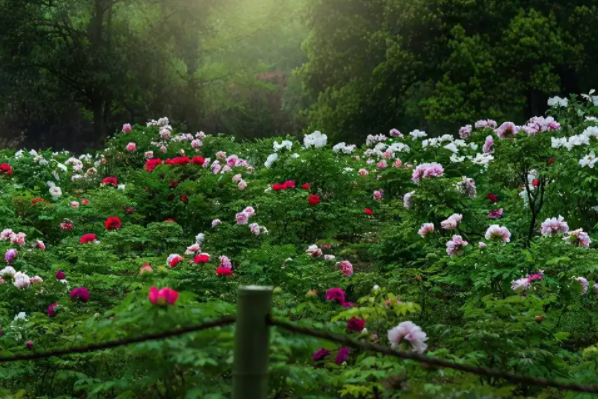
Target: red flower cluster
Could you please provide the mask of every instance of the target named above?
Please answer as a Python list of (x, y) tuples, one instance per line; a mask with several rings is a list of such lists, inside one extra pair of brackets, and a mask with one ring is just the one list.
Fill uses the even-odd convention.
[(74, 288), (70, 293), (70, 297), (72, 301), (76, 301), (87, 302), (89, 301), (89, 291), (87, 288), (83, 287), (78, 287), (80, 288)]
[(486, 197), (492, 204), (496, 204), (494, 203), (498, 202), (498, 198), (495, 194), (491, 193), (489, 193)]
[(321, 198), (316, 194), (310, 194), (308, 199), (308, 203), (312, 206), (314, 206), (321, 202)]
[(38, 198), (40, 197), (36, 198), (35, 198), (31, 200), (31, 204), (34, 205), (38, 203), (46, 201), (42, 198)]
[(0, 174), (10, 176), (13, 174), (13, 170), (11, 166), (11, 165), (4, 163), (5, 164), (0, 164)]
[(347, 329), (350, 331), (360, 332), (364, 329), (366, 320), (362, 319), (359, 319), (355, 317), (353, 317), (347, 321)]
[(304, 183), (306, 184), (303, 184), (301, 188), (305, 190), (310, 190), (311, 186), (309, 183)]
[(115, 187), (119, 186), (118, 185), (118, 179), (115, 177), (107, 177), (103, 179), (102, 184), (103, 186), (107, 185), (111, 185)]
[(112, 230), (119, 229), (122, 227), (122, 223), (119, 217), (109, 217), (105, 222), (105, 228), (108, 230)]
[(206, 253), (202, 253), (194, 256), (194, 263), (197, 264), (201, 264), (206, 263), (210, 261), (210, 255)]
[(90, 201), (88, 199), (84, 198), (81, 200), (81, 204), (84, 205), (88, 205)]
[(189, 202), (189, 198), (185, 195), (183, 193), (180, 197), (182, 202), (187, 203)]
[(289, 180), (283, 183), (276, 183), (272, 185), (272, 188), (273, 190), (278, 192), (279, 191), (296, 188), (295, 182), (291, 180)]
[(97, 238), (97, 236), (96, 234), (88, 233), (86, 234), (84, 234), (80, 239), (80, 244), (86, 244), (90, 242), (94, 242)]
[(158, 158), (153, 158), (155, 159), (149, 159), (146, 161), (146, 165), (145, 168), (147, 172), (153, 172), (156, 167), (160, 165), (162, 165), (162, 160)]
[(193, 164), (202, 166), (205, 161), (205, 159), (203, 157), (199, 156), (195, 156), (192, 158), (192, 162)]
[(364, 215), (365, 214), (369, 216), (373, 216), (373, 214), (374, 214), (372, 210), (368, 208), (367, 207), (364, 211)]
[(532, 184), (534, 187), (538, 187), (540, 182), (539, 183), (539, 179), (535, 179), (532, 182)]
[(178, 157), (170, 159), (165, 160), (165, 164), (169, 165), (182, 166), (187, 165), (185, 164), (191, 163), (191, 159), (190, 158), (185, 156), (186, 157)]
[(547, 164), (548, 166), (552, 164), (556, 161), (555, 158), (552, 157), (548, 159)]

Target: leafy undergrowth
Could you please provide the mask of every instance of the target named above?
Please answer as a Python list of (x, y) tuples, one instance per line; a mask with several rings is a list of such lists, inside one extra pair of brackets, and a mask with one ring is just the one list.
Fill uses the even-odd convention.
[[(126, 126), (97, 154), (75, 157), (67, 153), (3, 150), (0, 154), (0, 248), (8, 265), (0, 271), (1, 356), (89, 344), (191, 325), (235, 313), (237, 288), (248, 283), (274, 286), (274, 316), (304, 325), (350, 335), (354, 338), (479, 366), (538, 377), (595, 383), (598, 364), (597, 328), (598, 256), (591, 243), (598, 214), (598, 179), (594, 166), (598, 132), (595, 105), (574, 98), (567, 104), (553, 99), (553, 117), (535, 118), (522, 126), (484, 121), (462, 128), (457, 137), (426, 138), (423, 132), (369, 136), (362, 149), (341, 143), (331, 147), (319, 131), (304, 137), (241, 143), (226, 135), (176, 134), (165, 119), (142, 126)], [(230, 394), (234, 327), (222, 327), (160, 341), (152, 341), (99, 352), (0, 365), (0, 394), (16, 398), (227, 398)], [(270, 395), (277, 398), (399, 398), (585, 397), (550, 389), (513, 384), (339, 347), (328, 342), (273, 329), (270, 365)]]

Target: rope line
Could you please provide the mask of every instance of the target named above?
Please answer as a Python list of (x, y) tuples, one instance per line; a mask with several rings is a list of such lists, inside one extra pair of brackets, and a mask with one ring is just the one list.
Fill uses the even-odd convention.
[(24, 355), (17, 355), (4, 358), (0, 357), (0, 364), (4, 363), (29, 360), (34, 360), (77, 353), (83, 353), (118, 347), (152, 340), (159, 340), (216, 327), (225, 326), (234, 323), (236, 319), (234, 316), (226, 316), (216, 320), (207, 322), (197, 325), (180, 328), (157, 333), (141, 335), (141, 336), (109, 341), (97, 344), (49, 351)]
[(578, 392), (598, 394), (598, 385), (587, 385), (572, 383), (561, 383), (556, 381), (520, 375), (499, 371), (494, 369), (480, 368), (464, 364), (457, 363), (437, 358), (430, 357), (413, 352), (397, 351), (383, 346), (358, 341), (343, 335), (301, 327), (290, 323), (270, 318), (267, 319), (268, 324), (279, 327), (292, 332), (324, 339), (355, 348), (359, 348), (370, 351), (402, 359), (406, 359), (442, 368), (449, 368), (478, 375), (499, 378), (512, 382), (523, 384), (534, 385)]

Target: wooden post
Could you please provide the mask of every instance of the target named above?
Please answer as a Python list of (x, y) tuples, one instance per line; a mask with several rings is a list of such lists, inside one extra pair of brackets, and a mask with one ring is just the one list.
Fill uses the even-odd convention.
[(267, 399), (268, 389), (268, 369), (269, 327), (266, 323), (266, 317), (270, 314), (272, 306), (272, 287), (250, 286), (244, 286), (239, 289), (238, 297), (233, 368), (233, 384), (232, 399)]

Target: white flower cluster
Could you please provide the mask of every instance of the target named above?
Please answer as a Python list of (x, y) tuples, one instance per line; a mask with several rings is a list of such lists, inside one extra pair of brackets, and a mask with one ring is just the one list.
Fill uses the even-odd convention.
[(304, 144), (305, 148), (312, 148), (310, 147), (319, 148), (324, 147), (327, 143), (327, 135), (323, 134), (319, 131), (316, 131), (312, 133), (304, 136)]
[(277, 152), (280, 150), (285, 149), (289, 151), (292, 149), (293, 144), (291, 141), (287, 140), (283, 140), (280, 144), (276, 141), (273, 142), (274, 151)]
[(551, 137), (552, 148), (559, 148), (563, 147), (568, 149), (570, 152), (573, 147), (585, 145), (590, 145), (590, 137), (598, 138), (598, 127), (590, 126), (584, 130), (581, 134), (572, 136), (568, 138), (564, 137), (560, 138)]
[(366, 139), (366, 146), (370, 147), (371, 146), (378, 143), (386, 142), (387, 138), (386, 136), (382, 134), (377, 134), (379, 135), (368, 135)]
[(346, 154), (351, 154), (356, 149), (356, 145), (347, 145), (344, 141), (333, 146), (333, 151), (336, 152), (342, 152)]
[(278, 160), (279, 156), (277, 153), (272, 153), (274, 154), (269, 155), (267, 159), (264, 164), (265, 167), (267, 168), (271, 168), (272, 164), (277, 160)]

